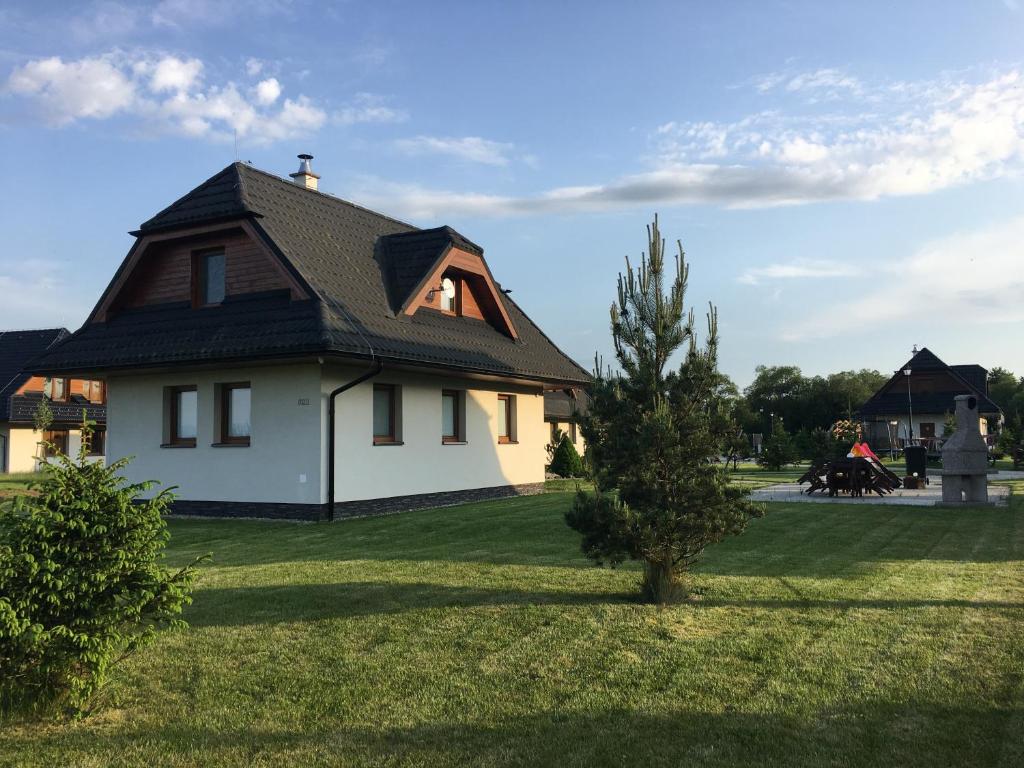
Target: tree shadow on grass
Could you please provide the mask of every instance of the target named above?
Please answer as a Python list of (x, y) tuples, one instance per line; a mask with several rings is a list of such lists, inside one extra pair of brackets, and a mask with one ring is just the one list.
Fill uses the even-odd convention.
[(625, 604), (637, 603), (639, 598), (635, 594), (599, 592), (592, 593), (533, 590), (495, 589), (441, 585), (429, 583), (397, 583), (368, 581), (363, 582), (199, 589), (195, 591), (193, 603), (182, 617), (193, 627), (229, 626), (317, 620), (391, 614), (433, 608), (509, 606), (559, 606)]
[[(510, 606), (550, 606), (639, 605), (639, 596), (633, 593), (581, 592), (476, 588), (425, 583), (395, 583), (370, 581), (364, 582), (200, 589), (195, 592), (193, 604), (183, 616), (194, 628), (299, 622), (393, 614), (416, 610)], [(737, 600), (710, 597), (705, 600), (683, 603), (675, 606), (700, 610), (726, 607), (762, 610), (826, 610), (830, 611), (877, 610), (896, 611), (939, 608), (986, 610), (1022, 610), (1024, 603), (951, 599), (867, 599), (762, 599)]]
[(33, 738), (23, 733), (11, 740), (12, 745), (31, 751), (41, 764), (56, 758), (93, 764), (150, 765), (159, 762), (176, 765), (361, 765), (587, 766), (785, 766), (789, 767), (850, 766), (1019, 765), (1024, 752), (1014, 728), (1024, 714), (1018, 707), (968, 704), (954, 706), (912, 701), (905, 703), (879, 702), (806, 711), (804, 716), (734, 711), (681, 711), (661, 715), (616, 708), (597, 712), (547, 711), (504, 716), (477, 712), (454, 711), (444, 718), (402, 727), (347, 725), (342, 712), (317, 711), (301, 730), (241, 722), (220, 730), (201, 723), (163, 722), (141, 725), (128, 719), (123, 727), (103, 730), (102, 739), (79, 730), (69, 738), (58, 729), (49, 729)]

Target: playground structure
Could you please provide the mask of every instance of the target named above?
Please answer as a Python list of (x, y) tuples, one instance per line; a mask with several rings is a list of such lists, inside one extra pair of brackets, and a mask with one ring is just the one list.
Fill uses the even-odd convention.
[[(903, 484), (899, 477), (883, 465), (881, 461), (862, 438), (858, 428), (855, 441), (846, 458), (837, 458), (815, 464), (797, 481), (801, 485), (806, 483), (810, 486), (803, 492), (810, 494), (818, 491), (827, 492), (828, 497), (834, 497), (840, 494), (848, 494), (852, 498), (862, 498), (865, 493), (876, 494), (880, 497), (890, 494)], [(840, 429), (838, 425), (832, 429), (836, 435), (840, 437)]]

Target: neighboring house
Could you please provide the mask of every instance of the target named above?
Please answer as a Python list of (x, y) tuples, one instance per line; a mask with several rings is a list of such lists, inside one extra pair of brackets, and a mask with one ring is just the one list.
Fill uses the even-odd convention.
[(544, 390), (584, 386), (590, 376), (560, 351), (495, 282), (481, 248), (448, 227), (423, 230), (317, 191), (307, 155), (291, 182), (241, 163), (233, 163), (140, 226), (134, 244), (83, 327), (40, 360), (39, 370), (62, 375), (92, 373), (106, 380), (110, 407), (108, 456), (135, 456), (127, 472), (132, 480), (154, 479), (177, 487), (179, 513), (315, 518), (407, 509), (540, 490), (544, 480), (543, 446), (550, 437), (543, 418)]
[[(51, 379), (32, 375), (25, 369), (29, 362), (69, 335), (65, 328), (24, 331), (0, 331), (0, 472), (22, 473), (38, 470), (42, 442), (48, 454), (55, 450), (75, 456), (81, 444), (80, 426), (84, 415), (96, 424), (90, 454), (100, 460), (104, 454), (106, 413), (104, 386), (98, 381), (59, 377)], [(40, 433), (34, 429), (37, 409), (44, 396), (49, 398), (53, 420), (46, 432)]]
[[(876, 448), (900, 447), (904, 445), (909, 436), (925, 445), (933, 452), (940, 446), (946, 421), (955, 411), (955, 396), (962, 394), (974, 395), (978, 400), (982, 435), (988, 435), (990, 425), (998, 423), (1002, 416), (1000, 409), (988, 396), (987, 370), (979, 365), (948, 365), (926, 348), (914, 352), (910, 360), (894, 373), (890, 380), (858, 410), (859, 418), (865, 424), (867, 440)], [(913, 414), (912, 435), (908, 429), (911, 410)]]
[(544, 393), (544, 419), (549, 429), (549, 443), (553, 443), (557, 434), (561, 432), (568, 436), (578, 453), (582, 456), (585, 450), (585, 441), (578, 427), (578, 416), (585, 415), (589, 405), (589, 397), (584, 389), (570, 389), (566, 390), (548, 391)]

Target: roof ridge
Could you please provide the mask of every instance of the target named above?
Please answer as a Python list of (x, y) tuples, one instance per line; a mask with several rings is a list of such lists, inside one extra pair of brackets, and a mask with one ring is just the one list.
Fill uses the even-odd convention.
[(345, 205), (352, 208), (366, 212), (409, 228), (414, 231), (423, 231), (420, 227), (350, 201), (328, 192), (323, 192), (318, 189), (313, 189), (299, 185), (294, 182), (251, 164), (236, 161), (233, 165), (255, 172), (295, 189), (318, 195), (328, 200)]

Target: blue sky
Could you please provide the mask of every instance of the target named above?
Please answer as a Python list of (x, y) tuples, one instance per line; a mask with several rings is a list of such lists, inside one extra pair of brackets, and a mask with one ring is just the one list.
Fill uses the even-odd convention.
[(484, 247), (495, 276), (563, 349), (588, 366), (596, 350), (609, 356), (608, 311), (623, 258), (645, 249), (645, 226), (658, 211), (665, 236), (682, 240), (691, 264), (689, 301), (700, 311), (712, 300), (721, 314), (721, 368), (744, 385), (757, 364), (798, 364), (810, 375), (855, 367), (896, 368), (916, 342), (951, 362), (1002, 365), (1024, 375), (1024, 186), (1020, 173), (1024, 156), (1024, 11), (1014, 0), (936, 3), (805, 2), (659, 3), (446, 3), (163, 0), (155, 3), (17, 3), (0, 8), (0, 216), (6, 243), (0, 254), (0, 328), (80, 324), (132, 243), (126, 232), (236, 158), (283, 175), (295, 170), (297, 152), (314, 153), (321, 189), (426, 227), (447, 222)]

